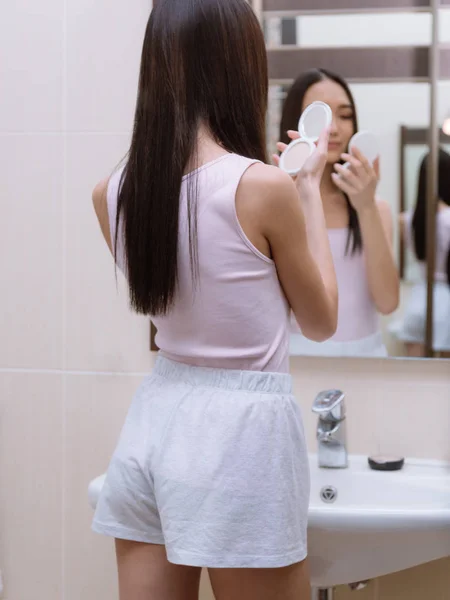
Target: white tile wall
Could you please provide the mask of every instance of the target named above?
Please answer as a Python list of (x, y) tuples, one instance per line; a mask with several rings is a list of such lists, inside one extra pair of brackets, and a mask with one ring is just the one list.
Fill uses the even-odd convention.
[(62, 406), (62, 376), (24, 373), (0, 373), (0, 568), (4, 574), (5, 596), (8, 600), (24, 600), (35, 598), (50, 600), (60, 600), (62, 596), (62, 560), (63, 554), (62, 531), (62, 441), (63, 431)]
[(70, 131), (83, 132), (128, 132), (132, 121), (135, 104), (140, 56), (144, 32), (149, 12), (150, 1), (146, 0), (133, 0), (133, 2), (123, 2), (107, 0), (67, 0), (67, 126)]
[(41, 0), (37, 3), (26, 0), (14, 0), (3, 5), (0, 25), (0, 132), (36, 132), (61, 131), (62, 119), (63, 43), (63, 25), (64, 3), (60, 0)]
[[(5, 584), (5, 597), (9, 600), (24, 600), (38, 596), (49, 600), (98, 598), (117, 595), (112, 542), (89, 533), (91, 513), (87, 503), (87, 483), (106, 468), (129, 402), (138, 379), (132, 375), (116, 376), (118, 372), (145, 371), (151, 369), (148, 320), (130, 314), (122, 276), (117, 291), (112, 260), (104, 244), (92, 208), (91, 193), (95, 184), (110, 173), (127, 151), (133, 116), (143, 32), (150, 9), (148, 0), (136, 0), (132, 3), (42, 0), (37, 4), (18, 0), (5, 6), (0, 23), (0, 198), (2, 217), (0, 244), (2, 287), (0, 310), (0, 431), (0, 566)], [(69, 375), (69, 370), (85, 371), (86, 375)], [(111, 372), (109, 377), (94, 374), (97, 370)]]
[(41, 134), (5, 135), (0, 133), (0, 202), (2, 217), (0, 228), (0, 254), (2, 286), (2, 296), (0, 314), (0, 363), (1, 367), (56, 369), (62, 366), (62, 260), (63, 252), (62, 209), (63, 187), (63, 141), (60, 134), (45, 135)]
[(66, 303), (66, 328), (65, 363), (68, 369), (119, 372), (142, 372), (148, 370), (150, 364), (148, 319), (134, 315), (128, 310), (128, 296), (124, 279), (118, 270), (116, 284), (114, 263), (102, 236), (92, 207), (91, 196), (92, 189), (99, 179), (111, 173), (128, 148), (129, 136), (110, 134), (69, 134), (67, 138), (67, 188)]

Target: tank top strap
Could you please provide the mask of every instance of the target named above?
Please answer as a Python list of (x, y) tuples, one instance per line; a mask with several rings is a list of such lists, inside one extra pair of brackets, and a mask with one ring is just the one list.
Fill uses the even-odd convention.
[[(205, 170), (205, 175), (208, 179), (208, 183), (205, 182), (205, 187), (217, 192), (216, 199), (213, 203), (221, 214), (222, 218), (225, 218), (229, 225), (240, 231), (240, 227), (237, 219), (236, 206), (236, 196), (238, 188), (244, 175), (249, 168), (253, 165), (261, 162), (261, 161), (234, 154), (226, 155), (226, 159), (218, 162), (210, 169)], [(209, 203), (207, 192), (204, 196), (204, 200)]]

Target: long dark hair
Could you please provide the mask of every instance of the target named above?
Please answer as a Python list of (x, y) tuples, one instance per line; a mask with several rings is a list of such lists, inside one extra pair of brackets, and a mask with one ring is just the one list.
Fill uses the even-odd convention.
[[(324, 80), (330, 80), (340, 85), (348, 96), (352, 109), (352, 117), (354, 133), (358, 132), (358, 124), (356, 107), (353, 95), (346, 81), (338, 75), (327, 70), (323, 69), (311, 69), (298, 77), (290, 89), (284, 103), (280, 128), (280, 140), (286, 143), (291, 141), (287, 135), (287, 130), (297, 130), (299, 120), (303, 110), (303, 105), (305, 96), (310, 87)], [(363, 246), (360, 226), (358, 216), (356, 211), (351, 204), (349, 198), (345, 196), (347, 205), (348, 215), (348, 231), (347, 250), (353, 254), (361, 251)]]
[[(204, 124), (218, 143), (227, 151), (266, 162), (265, 118), (267, 109), (268, 83), (267, 61), (264, 37), (257, 18), (246, 0), (159, 0), (149, 18), (143, 48), (134, 130), (118, 198), (116, 249), (119, 232), (119, 220), (123, 218), (124, 244), (131, 306), (136, 312), (155, 316), (166, 314), (173, 304), (178, 280), (178, 240), (180, 195), (183, 175), (191, 165), (196, 166), (199, 125)], [(196, 177), (191, 175), (188, 193), (190, 256), (194, 280), (198, 264), (196, 226)]]
[[(419, 172), (417, 197), (416, 204), (412, 221), (412, 225), (415, 253), (418, 261), (425, 261), (427, 250), (427, 180), (429, 161), (429, 154), (426, 154), (422, 161)], [(450, 206), (450, 155), (440, 148), (438, 162), (438, 197), (436, 200), (436, 207), (439, 200)], [(450, 284), (450, 247), (447, 262), (447, 271), (449, 284)]]

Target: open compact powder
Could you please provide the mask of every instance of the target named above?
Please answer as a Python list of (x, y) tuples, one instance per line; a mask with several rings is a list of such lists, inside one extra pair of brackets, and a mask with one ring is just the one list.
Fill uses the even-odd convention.
[[(354, 154), (353, 149), (358, 149), (365, 158), (372, 164), (379, 155), (379, 151), (377, 139), (375, 135), (368, 131), (362, 131), (355, 134), (351, 139), (349, 143), (349, 153), (353, 155)], [(347, 162), (343, 165), (347, 170), (351, 166), (349, 162)]]
[(294, 142), (290, 145), (290, 151), (286, 155), (284, 162), (284, 170), (291, 172), (298, 172), (302, 168), (304, 164), (311, 154), (311, 148), (308, 142), (304, 140), (299, 139)]
[(349, 150), (352, 155), (353, 153), (353, 149), (357, 148), (372, 165), (375, 160), (379, 154), (377, 139), (375, 135), (367, 131), (362, 131), (355, 134), (352, 138), (349, 143)]
[(280, 156), (280, 168), (291, 175), (296, 175), (301, 169), (316, 148), (315, 143), (319, 138), (322, 131), (331, 124), (332, 118), (332, 112), (329, 106), (322, 102), (314, 102), (305, 109), (299, 121), (298, 130), (300, 134), (300, 138), (291, 142)]

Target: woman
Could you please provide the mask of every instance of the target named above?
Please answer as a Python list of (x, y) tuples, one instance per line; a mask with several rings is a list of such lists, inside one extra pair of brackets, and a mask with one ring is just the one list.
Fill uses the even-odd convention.
[(132, 309), (151, 316), (157, 327), (160, 352), (155, 368), (136, 393), (111, 463), (93, 522), (93, 530), (116, 538), (120, 600), (190, 600), (197, 598), (201, 568), (208, 568), (216, 599), (309, 600), (306, 536), (309, 493), (308, 460), (301, 418), (288, 375), (289, 318), (291, 308), (307, 336), (319, 342), (333, 335), (337, 322), (337, 288), (320, 195), (320, 182), (326, 158), (328, 131), (322, 135), (318, 148), (295, 183), (277, 168), (264, 164), (268, 78), (264, 38), (256, 17), (245, 0), (167, 0), (158, 3), (149, 20), (144, 43), (133, 139), (125, 166), (95, 188), (94, 205), (107, 244), (127, 276)]
[[(283, 150), (289, 141), (299, 136), (296, 131), (301, 114), (313, 101), (323, 101), (332, 108), (333, 118), (328, 149), (327, 162), (321, 182), (321, 193), (329, 239), (338, 281), (339, 297), (339, 311), (337, 332), (328, 342), (318, 344), (305, 338), (294, 322), (291, 343), (291, 354), (341, 356), (387, 356), (386, 350), (383, 344), (378, 314), (388, 315), (397, 308), (399, 297), (399, 280), (392, 249), (393, 228), (391, 212), (388, 203), (376, 197), (379, 169), (378, 158), (373, 167), (356, 149), (351, 157), (348, 153), (349, 141), (358, 129), (356, 107), (349, 87), (341, 77), (323, 69), (314, 69), (300, 76), (289, 91), (282, 114), (279, 150)], [(351, 168), (345, 169), (342, 164), (349, 161)], [(277, 164), (279, 157), (273, 156)]]
[[(421, 273), (421, 281), (413, 287), (406, 306), (403, 321), (393, 324), (391, 331), (399, 340), (405, 343), (408, 357), (425, 357), (425, 337), (427, 306), (427, 270), (426, 265), (427, 243), (427, 188), (428, 154), (423, 159), (420, 167), (416, 205), (414, 211), (409, 211), (400, 215), (401, 235), (418, 260)], [(436, 256), (433, 298), (433, 350), (444, 355), (450, 353), (450, 155), (440, 148), (438, 168), (438, 195), (436, 226)]]

